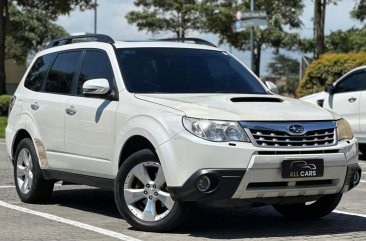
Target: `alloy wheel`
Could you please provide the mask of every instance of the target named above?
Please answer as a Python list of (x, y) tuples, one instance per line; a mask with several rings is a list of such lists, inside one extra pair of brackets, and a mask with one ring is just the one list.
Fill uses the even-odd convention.
[(28, 194), (31, 189), (33, 180), (33, 167), (32, 158), (31, 154), (29, 150), (25, 148), (23, 148), (19, 153), (16, 165), (17, 183), (18, 186), (20, 191), (24, 194)]
[(143, 162), (131, 169), (126, 178), (124, 184), (124, 198), (127, 205), (132, 214), (144, 221), (156, 221), (160, 220), (168, 215), (172, 209), (175, 203), (167, 189), (167, 187), (163, 171), (159, 162)]

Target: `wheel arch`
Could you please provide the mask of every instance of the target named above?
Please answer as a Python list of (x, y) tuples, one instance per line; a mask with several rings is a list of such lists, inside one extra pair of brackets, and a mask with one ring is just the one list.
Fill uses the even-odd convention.
[(123, 145), (120, 152), (118, 164), (118, 169), (122, 164), (129, 156), (138, 151), (144, 149), (149, 149), (153, 151), (156, 154), (154, 146), (152, 142), (147, 138), (141, 135), (134, 135), (129, 137)]
[(32, 140), (33, 142), (33, 140), (29, 132), (25, 129), (19, 129), (14, 136), (14, 138), (12, 146), (11, 153), (14, 160), (15, 158), (15, 153), (18, 146), (21, 140), (28, 138)]

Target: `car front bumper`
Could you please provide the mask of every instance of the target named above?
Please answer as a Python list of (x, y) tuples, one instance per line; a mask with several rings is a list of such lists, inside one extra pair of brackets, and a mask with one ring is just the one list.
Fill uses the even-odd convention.
[[(231, 199), (243, 199), (274, 198), (307, 196), (312, 197), (343, 192), (352, 189), (354, 185), (350, 184), (351, 170), (358, 169), (358, 150), (356, 138), (348, 141), (341, 141), (333, 146), (318, 148), (264, 148), (256, 147), (250, 143), (219, 143), (206, 141), (196, 137), (187, 132), (182, 132), (169, 141), (159, 146), (156, 150), (162, 163), (169, 189), (175, 199), (187, 201)], [(320, 159), (324, 160), (324, 175), (320, 177), (294, 178), (281, 178), (281, 162), (288, 159), (295, 160)], [(214, 173), (219, 181), (216, 188), (207, 193), (200, 193), (196, 187), (197, 177), (205, 173)]]

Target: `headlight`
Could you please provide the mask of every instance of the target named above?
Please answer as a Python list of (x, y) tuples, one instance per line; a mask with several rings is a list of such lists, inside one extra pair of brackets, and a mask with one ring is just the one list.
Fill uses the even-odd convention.
[(337, 133), (339, 142), (341, 140), (347, 139), (348, 140), (349, 140), (353, 138), (352, 128), (351, 127), (348, 122), (344, 119), (341, 119), (337, 121)]
[(226, 121), (211, 120), (191, 118), (184, 116), (183, 119), (183, 124), (186, 129), (191, 133), (196, 136), (210, 141), (219, 142), (237, 141), (242, 142), (251, 142), (243, 129), (238, 122)]

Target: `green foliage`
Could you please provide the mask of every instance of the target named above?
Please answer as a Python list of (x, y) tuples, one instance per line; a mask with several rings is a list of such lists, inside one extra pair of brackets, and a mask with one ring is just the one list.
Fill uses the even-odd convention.
[(351, 70), (355, 68), (366, 64), (366, 52), (350, 53), (330, 53), (322, 55), (319, 59), (314, 61), (310, 64), (306, 70), (304, 77), (300, 82), (298, 87), (296, 91), (297, 96), (301, 97), (307, 95), (318, 92), (323, 91), (325, 84), (332, 83)]
[[(295, 47), (299, 37), (297, 33), (290, 33), (285, 31), (285, 28), (297, 28), (301, 27), (302, 23), (300, 19), (304, 6), (301, 0), (290, 1), (286, 0), (275, 0), (271, 1), (265, 0), (255, 0), (255, 10), (263, 10), (267, 13), (268, 19), (268, 25), (264, 28), (255, 28), (255, 68), (255, 72), (259, 73), (261, 50), (269, 47), (273, 48), (277, 54), (279, 48), (291, 49)], [(203, 0), (201, 9), (205, 20), (202, 27), (204, 31), (214, 33), (219, 35), (220, 43), (227, 43), (240, 50), (250, 50), (250, 28), (237, 34), (231, 26), (234, 24), (235, 14), (238, 11), (249, 11), (249, 1), (221, 0)]]
[(361, 21), (364, 21), (366, 18), (366, 0), (360, 0), (356, 3), (358, 3), (354, 8), (351, 13), (351, 15), (352, 17)]
[(166, 31), (175, 33), (177, 38), (186, 36), (187, 31), (199, 29), (200, 15), (198, 10), (199, 8), (199, 1), (195, 0), (166, 0), (162, 1), (154, 0), (136, 0), (134, 3), (137, 7), (142, 8), (138, 11), (132, 11), (127, 14), (126, 18), (130, 24), (136, 24), (139, 30), (146, 30), (146, 31), (154, 34), (160, 31)]
[(27, 54), (32, 51), (35, 52), (39, 51), (42, 45), (48, 41), (57, 38), (67, 35), (67, 32), (63, 28), (52, 22), (47, 18), (48, 14), (40, 13), (36, 15), (32, 11), (25, 9), (21, 9), (12, 5), (11, 4), (9, 9), (10, 15), (10, 27), (7, 34), (5, 50), (6, 59), (13, 58), (19, 62), (24, 63), (27, 57)]
[(366, 27), (364, 27), (360, 29), (354, 28), (344, 31), (339, 30), (331, 33), (326, 39), (326, 45), (327, 51), (334, 52), (353, 52), (366, 51)]
[[(361, 28), (352, 28), (344, 31), (340, 30), (332, 32), (325, 37), (325, 48), (326, 52), (346, 53), (349, 52), (357, 52), (366, 51), (366, 27)], [(301, 52), (308, 53), (313, 52), (315, 47), (315, 43), (314, 39), (301, 39), (298, 44), (298, 50), (303, 51)]]
[(49, 20), (55, 20), (60, 15), (67, 14), (77, 7), (82, 10), (90, 9), (94, 7), (94, 0), (14, 0), (15, 4), (21, 7), (32, 12), (35, 16), (39, 14), (47, 15)]
[(5, 136), (5, 130), (7, 123), (7, 117), (4, 117), (0, 116), (0, 138), (4, 138)]
[(281, 94), (293, 96), (295, 95), (296, 88), (298, 84), (299, 62), (295, 59), (289, 57), (282, 54), (277, 54), (273, 59), (267, 66), (270, 76), (274, 78), (285, 78), (285, 85), (281, 86), (279, 86), (279, 93)]
[(11, 99), (11, 96), (7, 95), (1, 95), (0, 98), (0, 116), (6, 116), (8, 115), (8, 111), (9, 103)]

